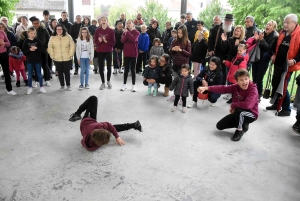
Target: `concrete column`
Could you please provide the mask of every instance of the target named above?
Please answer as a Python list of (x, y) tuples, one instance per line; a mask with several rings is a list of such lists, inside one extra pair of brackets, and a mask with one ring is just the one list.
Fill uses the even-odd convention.
[(73, 0), (68, 0), (68, 11), (69, 21), (73, 23), (74, 21), (74, 4)]
[(186, 14), (187, 10), (187, 0), (181, 0), (181, 14)]

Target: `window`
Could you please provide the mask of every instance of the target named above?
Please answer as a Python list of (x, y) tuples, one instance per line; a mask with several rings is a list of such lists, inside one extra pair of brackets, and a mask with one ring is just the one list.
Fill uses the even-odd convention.
[(91, 5), (91, 0), (82, 0), (82, 5)]

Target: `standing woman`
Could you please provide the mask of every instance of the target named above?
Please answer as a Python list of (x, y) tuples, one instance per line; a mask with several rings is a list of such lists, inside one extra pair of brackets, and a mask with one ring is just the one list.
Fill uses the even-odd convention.
[(173, 61), (173, 76), (176, 77), (179, 75), (181, 67), (184, 64), (189, 64), (189, 58), (191, 55), (191, 43), (188, 38), (188, 36), (187, 29), (185, 25), (180, 25), (178, 28), (177, 34), (177, 38), (172, 42), (169, 53), (172, 55)]
[(271, 20), (266, 25), (265, 30), (263, 33), (259, 33), (261, 34), (255, 33), (254, 36), (255, 40), (260, 42), (259, 45), (261, 55), (260, 58), (261, 58), (258, 62), (254, 62), (252, 65), (252, 72), (253, 82), (255, 82), (256, 83), (259, 95), (259, 99), (262, 95), (263, 87), (263, 79), (266, 72), (268, 68), (271, 57), (275, 49), (278, 37), (278, 33), (276, 32), (277, 24), (275, 21)]
[(161, 36), (158, 26), (159, 28), (159, 24), (158, 21), (154, 20), (152, 20), (150, 25), (147, 31), (147, 33), (149, 36), (150, 43), (149, 46), (149, 51), (154, 44), (153, 43), (153, 42), (155, 38), (159, 38), (161, 41)]
[(10, 43), (4, 31), (0, 30), (0, 63), (2, 67), (5, 79), (6, 88), (7, 92), (7, 94), (14, 95), (18, 94), (12, 90), (11, 79), (9, 71), (9, 59), (6, 47), (10, 47)]
[[(48, 24), (47, 30), (50, 36), (52, 35), (53, 31), (56, 26), (58, 22), (57, 23), (57, 19), (53, 18), (50, 21), (49, 26)], [(51, 74), (54, 74), (54, 72), (52, 68), (52, 64), (53, 62), (49, 54), (48, 55), (48, 66), (50, 70)], [(55, 71), (55, 75), (58, 76), (58, 74), (56, 70)]]
[(13, 33), (10, 31), (9, 32), (7, 25), (2, 22), (0, 22), (0, 30), (4, 31), (4, 32), (6, 35), (9, 41), (10, 42), (10, 47), (9, 46), (7, 49), (8, 51), (12, 46), (16, 46), (17, 44), (17, 40)]
[(65, 87), (65, 79), (66, 81), (67, 90), (69, 91), (71, 90), (70, 79), (70, 69), (72, 65), (72, 58), (74, 54), (75, 50), (75, 46), (74, 42), (72, 38), (67, 32), (66, 28), (61, 24), (58, 24), (54, 29), (48, 45), (48, 52), (55, 65), (58, 72), (59, 79), (60, 83), (61, 86), (60, 91), (64, 91)]
[(106, 59), (107, 69), (107, 83), (109, 90), (112, 86), (110, 81), (111, 75), (112, 59), (112, 55), (113, 47), (115, 43), (115, 34), (113, 29), (109, 28), (108, 23), (108, 18), (106, 17), (101, 17), (99, 20), (99, 27), (96, 31), (94, 37), (94, 42), (96, 45), (96, 50), (98, 55), (99, 71), (102, 83), (99, 90), (103, 90), (105, 87), (104, 66), (105, 61)]
[(132, 20), (127, 20), (126, 25), (126, 27), (122, 35), (121, 42), (124, 43), (123, 49), (124, 55), (124, 67), (125, 65), (124, 80), (123, 85), (120, 91), (124, 91), (126, 88), (126, 84), (129, 71), (129, 67), (130, 67), (132, 78), (132, 92), (136, 92), (136, 88), (135, 84), (136, 78), (136, 63), (138, 55), (138, 40), (140, 33), (135, 29), (134, 24)]

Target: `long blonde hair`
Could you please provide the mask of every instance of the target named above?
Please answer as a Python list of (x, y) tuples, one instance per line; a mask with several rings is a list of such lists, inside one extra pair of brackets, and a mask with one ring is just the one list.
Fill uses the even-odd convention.
[(244, 40), (245, 38), (245, 28), (241, 25), (237, 25), (234, 29), (234, 33), (236, 29), (240, 29), (241, 31), (241, 35), (239, 39), (240, 42)]

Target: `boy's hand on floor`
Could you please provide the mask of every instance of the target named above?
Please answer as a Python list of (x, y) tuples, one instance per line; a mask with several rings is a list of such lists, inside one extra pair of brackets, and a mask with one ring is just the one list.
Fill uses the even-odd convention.
[(117, 138), (116, 139), (116, 143), (115, 144), (121, 145), (119, 146), (125, 145), (125, 142), (119, 137)]

